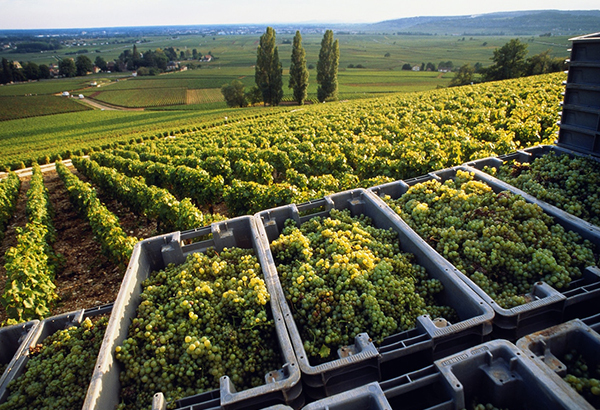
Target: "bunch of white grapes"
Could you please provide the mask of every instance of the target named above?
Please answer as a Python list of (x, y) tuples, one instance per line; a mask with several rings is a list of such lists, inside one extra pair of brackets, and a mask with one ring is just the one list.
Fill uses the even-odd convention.
[(252, 249), (230, 248), (219, 252), (211, 249), (204, 253), (193, 253), (179, 266), (170, 265), (163, 270), (153, 273), (143, 284), (142, 301), (130, 327), (128, 337), (115, 351), (116, 357), (124, 366), (121, 376), (121, 408), (134, 409), (151, 408), (153, 394), (160, 391), (169, 402), (219, 387), (220, 376), (228, 375), (238, 391), (265, 384), (265, 374), (281, 367), (276, 333), (269, 306), (270, 296), (263, 279), (260, 265)]
[(336, 352), (340, 348), (353, 343), (356, 335), (365, 331), (375, 342), (381, 342), (385, 337), (414, 327), (417, 316), (428, 313), (433, 317), (443, 317), (450, 321), (455, 320), (455, 312), (447, 306), (438, 306), (434, 298), (443, 288), (439, 280), (430, 278), (424, 268), (414, 263), (414, 255), (400, 251), (400, 243), (396, 231), (375, 228), (368, 217), (362, 216), (352, 217), (349, 211), (332, 209), (329, 217), (315, 217), (298, 227), (293, 220), (287, 220), (282, 234), (271, 245), (279, 277), (308, 355), (315, 362), (327, 361), (337, 358)]

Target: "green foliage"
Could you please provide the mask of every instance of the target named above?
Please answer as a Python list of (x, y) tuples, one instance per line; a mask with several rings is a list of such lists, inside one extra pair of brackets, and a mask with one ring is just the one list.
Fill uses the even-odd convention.
[(279, 104), (283, 96), (282, 66), (279, 60), (278, 49), (276, 45), (276, 39), (275, 30), (271, 27), (267, 27), (266, 32), (260, 38), (260, 43), (257, 49), (257, 57), (255, 69), (255, 80), (256, 84), (260, 89), (262, 93), (264, 103), (275, 106)]
[(96, 162), (85, 158), (76, 157), (72, 159), (77, 169), (89, 178), (106, 192), (128, 206), (135, 212), (156, 220), (163, 225), (166, 231), (187, 230), (205, 226), (224, 218), (217, 214), (213, 215), (204, 214), (194, 206), (190, 198), (185, 198), (180, 202), (167, 190), (153, 186), (148, 186), (142, 177), (131, 178), (124, 175), (111, 168), (101, 167)]
[(229, 107), (244, 107), (248, 105), (245, 92), (245, 87), (243, 83), (238, 80), (233, 80), (229, 85), (222, 85), (221, 92), (226, 102)]
[(500, 48), (494, 50), (494, 55), (491, 59), (495, 62), (493, 65), (484, 70), (484, 77), (486, 81), (490, 81), (501, 80), (519, 77), (523, 75), (525, 71), (525, 57), (527, 54), (527, 49), (528, 45), (517, 39), (511, 39), (510, 41)]
[(0, 180), (0, 240), (4, 239), (4, 231), (15, 210), (21, 183), (19, 176), (11, 171), (7, 178)]
[(90, 58), (84, 55), (79, 55), (76, 59), (75, 61), (76, 69), (77, 76), (83, 76), (87, 75), (88, 72), (92, 72), (94, 65), (94, 64), (90, 59)]
[(455, 75), (448, 86), (459, 86), (471, 84), (475, 81), (474, 80), (475, 68), (469, 64), (464, 64), (466, 65), (461, 66), (459, 70)]
[(321, 45), (321, 49), (319, 55), (319, 60), (317, 64), (317, 81), (319, 85), (317, 92), (317, 96), (319, 101), (323, 102), (328, 99), (335, 99), (337, 96), (338, 83), (337, 76), (340, 56), (338, 40), (333, 41), (333, 33), (331, 30), (327, 30), (324, 35)]
[(124, 265), (128, 263), (135, 244), (139, 239), (127, 236), (121, 227), (117, 217), (104, 206), (96, 196), (96, 192), (89, 184), (82, 181), (70, 172), (66, 166), (61, 162), (56, 162), (56, 169), (68, 192), (71, 201), (80, 214), (86, 218), (89, 222), (95, 237), (99, 242), (104, 253), (115, 262)]
[(58, 258), (51, 246), (55, 239), (56, 234), (52, 222), (52, 210), (39, 165), (34, 164), (30, 187), (27, 193), (27, 204), (26, 209), (28, 221), (24, 228), (17, 228), (17, 245), (9, 249), (5, 255), (5, 266), (7, 277), (2, 303), (6, 310), (8, 317), (7, 323), (13, 324), (34, 319), (40, 319), (49, 315), (51, 304), (59, 298), (55, 291), (54, 278)]
[(75, 77), (77, 74), (77, 68), (75, 63), (73, 59), (71, 58), (64, 58), (58, 63), (59, 71), (60, 75), (66, 77)]
[(303, 105), (307, 97), (307, 93), (309, 72), (306, 66), (306, 53), (302, 45), (302, 37), (299, 30), (297, 31), (294, 37), (293, 44), (289, 76), (289, 88), (293, 89), (293, 93), (294, 99), (299, 105)]

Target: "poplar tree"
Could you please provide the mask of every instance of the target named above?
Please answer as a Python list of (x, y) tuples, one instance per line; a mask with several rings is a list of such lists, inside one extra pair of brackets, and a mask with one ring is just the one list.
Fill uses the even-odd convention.
[(291, 60), (289, 82), (289, 88), (293, 89), (293, 95), (294, 99), (299, 105), (303, 105), (307, 95), (309, 72), (306, 65), (306, 54), (304, 49), (302, 46), (302, 37), (299, 30), (294, 36)]
[(274, 106), (279, 104), (283, 96), (283, 85), (282, 66), (279, 60), (278, 49), (275, 45), (275, 30), (271, 27), (267, 27), (266, 33), (261, 36), (259, 45), (257, 51), (257, 60), (255, 70), (255, 81), (262, 94), (263, 102)]
[(327, 99), (335, 99), (337, 96), (337, 92), (338, 84), (337, 77), (339, 61), (339, 44), (338, 40), (333, 41), (333, 34), (332, 30), (327, 30), (324, 35), (321, 45), (321, 49), (319, 55), (319, 60), (317, 66), (317, 81), (319, 84), (317, 91), (317, 98), (321, 103)]

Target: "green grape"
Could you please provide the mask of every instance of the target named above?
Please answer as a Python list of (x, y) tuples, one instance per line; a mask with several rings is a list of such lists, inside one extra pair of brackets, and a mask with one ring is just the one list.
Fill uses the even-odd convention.
[(258, 260), (251, 249), (227, 248), (219, 253), (213, 249), (188, 256), (184, 263), (176, 266), (170, 265), (163, 270), (153, 273), (144, 282), (140, 305), (130, 327), (127, 339), (115, 349), (115, 358), (125, 366), (120, 374), (122, 409), (150, 409), (154, 393), (161, 391), (169, 402), (206, 391), (219, 388), (219, 378), (227, 374), (239, 391), (264, 384), (264, 377), (268, 372), (281, 367), (274, 324), (267, 312), (267, 304), (270, 299)]
[(503, 164), (498, 170), (486, 169), (486, 171), (494, 174), (498, 178), (542, 200), (560, 208), (595, 225), (600, 225), (600, 162), (582, 157), (571, 157), (566, 154), (558, 155), (553, 151), (535, 159), (530, 163), (521, 163), (514, 161)]
[(600, 362), (593, 366), (590, 361), (576, 350), (570, 350), (559, 359), (567, 366), (567, 374), (563, 379), (574, 389), (580, 394), (595, 408), (600, 408)]
[(454, 180), (448, 180), (443, 183), (433, 180), (411, 186), (405, 194), (395, 200), (383, 198), (409, 225), (437, 251), (464, 273), (504, 309), (524, 304), (533, 284), (542, 280), (558, 290), (566, 290), (572, 280), (581, 277), (583, 268), (596, 265), (596, 256), (591, 243), (558, 224), (538, 206), (527, 202), (521, 197), (506, 191), (496, 193), (485, 183), (474, 180), (473, 174), (458, 170)]
[(106, 328), (108, 321), (108, 317), (101, 317), (94, 322), (87, 317), (79, 326), (74, 326), (64, 330), (57, 331), (35, 347), (30, 349), (29, 359), (23, 374), (9, 383), (8, 388), (9, 395), (7, 399), (0, 407), (3, 410), (28, 408), (33, 409), (73, 409), (82, 408)]
[(315, 217), (297, 227), (293, 220), (287, 220), (280, 236), (270, 244), (284, 291), (301, 334), (305, 350), (312, 361), (317, 362), (332, 360), (337, 357), (337, 349), (353, 343), (356, 335), (366, 331), (375, 342), (381, 342), (385, 337), (414, 327), (417, 316), (427, 313), (435, 317), (444, 317), (449, 321), (455, 321), (456, 315), (452, 308), (436, 305), (435, 296), (444, 289), (439, 281), (429, 278), (424, 268), (414, 263), (414, 255), (401, 252), (397, 233), (392, 230), (376, 229), (371, 223), (370, 219), (363, 215), (352, 217), (349, 211), (333, 209), (327, 218)]

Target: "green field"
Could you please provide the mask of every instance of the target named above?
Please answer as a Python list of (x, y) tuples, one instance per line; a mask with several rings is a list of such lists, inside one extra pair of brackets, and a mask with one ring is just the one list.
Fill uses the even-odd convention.
[[(85, 95), (114, 105), (126, 107), (153, 107), (190, 104), (206, 111), (205, 103), (216, 104), (224, 100), (214, 98), (222, 85), (238, 79), (247, 87), (254, 86), (254, 66), (260, 33), (244, 35), (210, 36), (194, 35), (175, 37), (157, 36), (144, 39), (137, 46), (140, 51), (151, 49), (173, 47), (178, 51), (196, 49), (200, 55), (212, 54), (215, 58), (210, 62), (196, 62), (201, 68), (180, 72), (133, 78), (129, 72), (93, 75), (74, 79), (49, 80), (0, 87), (0, 96), (57, 93), (64, 91), (81, 92)], [(506, 36), (478, 36), (474, 37), (397, 35), (392, 33), (368, 34), (340, 34), (335, 35), (340, 45), (339, 84), (339, 99), (352, 99), (392, 92), (412, 92), (449, 86), (453, 73), (403, 71), (401, 67), (407, 63), (413, 66), (451, 61), (456, 69), (465, 63), (489, 65), (494, 51), (513, 38)], [(529, 56), (548, 50), (556, 57), (567, 57), (569, 44), (567, 37), (538, 38), (534, 37), (520, 37), (528, 46)], [(322, 36), (318, 34), (307, 34), (302, 37), (310, 72), (308, 95), (310, 100), (316, 97), (316, 67)], [(87, 55), (93, 60), (98, 54), (109, 62), (140, 39), (118, 39), (118, 44), (79, 47), (90, 51)], [(280, 60), (284, 69), (284, 101), (291, 100), (291, 92), (288, 88), (287, 70), (290, 64), (292, 34), (277, 34)], [(70, 57), (63, 53), (78, 51), (75, 46), (51, 54), (18, 54), (0, 53), (0, 57), (45, 63), (57, 62), (57, 58)], [(209, 90), (212, 97), (204, 101), (183, 96), (184, 90)], [(101, 89), (89, 87), (92, 81), (99, 82)], [(167, 92), (163, 89), (182, 89)]]
[(8, 97), (0, 96), (0, 121), (15, 119), (64, 113), (90, 110), (91, 108), (85, 105), (78, 103), (75, 99), (60, 97), (53, 95), (33, 95), (29, 96)]

